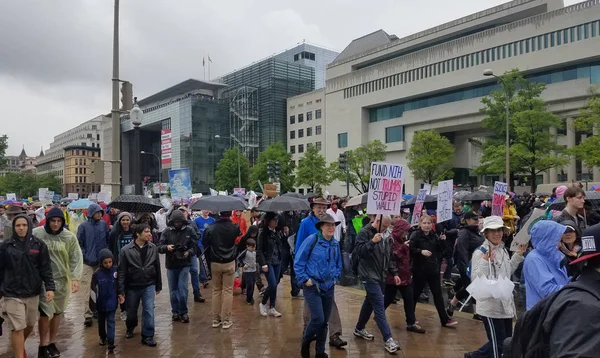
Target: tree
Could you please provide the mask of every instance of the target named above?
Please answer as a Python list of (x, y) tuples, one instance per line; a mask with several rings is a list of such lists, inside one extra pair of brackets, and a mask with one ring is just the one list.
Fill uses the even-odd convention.
[(0, 194), (4, 195), (7, 193), (15, 193), (18, 197), (23, 198), (38, 196), (38, 188), (47, 188), (51, 191), (59, 193), (62, 192), (62, 185), (59, 179), (51, 174), (38, 175), (31, 173), (7, 173), (6, 175), (0, 178)]
[(238, 166), (238, 160), (241, 176), (241, 187), (244, 188), (248, 187), (249, 169), (249, 162), (246, 156), (241, 152), (237, 146), (225, 151), (222, 159), (218, 162), (215, 174), (215, 185), (217, 190), (222, 191), (226, 190), (233, 193), (233, 189), (238, 187), (239, 183)]
[(589, 167), (600, 166), (600, 99), (597, 95), (595, 89), (591, 88), (590, 90), (590, 94), (585, 107), (580, 110), (579, 117), (574, 120), (574, 128), (567, 128), (567, 130), (576, 130), (590, 134), (587, 139), (570, 150), (570, 152), (578, 159), (583, 161), (585, 165)]
[(250, 180), (249, 187), (255, 190), (261, 190), (258, 181), (264, 183), (268, 183), (267, 163), (280, 161), (281, 175), (280, 177), (281, 191), (286, 192), (293, 190), (294, 186), (294, 174), (295, 164), (290, 153), (288, 153), (285, 147), (282, 143), (273, 143), (264, 151), (260, 153), (255, 164), (250, 173)]
[(329, 185), (332, 181), (327, 169), (325, 158), (321, 155), (319, 151), (315, 146), (308, 147), (300, 161), (296, 171), (296, 185), (299, 186), (306, 185), (310, 187), (312, 193), (317, 189), (321, 189), (322, 186)]
[(411, 143), (408, 155), (408, 166), (412, 173), (414, 178), (418, 179), (430, 184), (447, 179), (452, 178), (453, 174), (453, 165), (454, 147), (446, 137), (441, 136), (438, 132), (431, 130), (419, 131), (415, 133)]
[[(386, 145), (379, 140), (375, 140), (353, 150), (347, 151), (347, 162), (349, 174), (349, 183), (360, 193), (364, 193), (368, 191), (369, 184), (371, 163), (385, 160), (386, 156)], [(329, 171), (332, 179), (336, 179), (343, 182), (346, 182), (346, 172), (340, 169), (338, 162), (330, 163)]]
[(558, 129), (562, 128), (562, 120), (547, 109), (545, 101), (540, 98), (546, 87), (544, 83), (534, 83), (525, 79), (517, 69), (505, 73), (501, 78), (502, 90), (493, 92), (481, 100), (485, 107), (481, 110), (486, 116), (482, 123), (483, 127), (494, 133), (484, 141), (481, 164), (476, 171), (483, 174), (500, 173), (505, 172), (506, 128), (506, 101), (507, 95), (509, 102), (509, 146), (511, 177), (508, 184), (513, 189), (513, 174), (523, 174), (531, 177), (531, 192), (535, 191), (537, 185), (536, 176), (552, 168), (561, 167), (567, 164), (569, 160), (564, 147), (556, 144), (556, 136), (550, 133), (549, 129), (553, 127)]
[(8, 139), (7, 135), (3, 135), (1, 136), (0, 137), (0, 169), (4, 168), (7, 164), (6, 160), (5, 159), (6, 151), (8, 147)]

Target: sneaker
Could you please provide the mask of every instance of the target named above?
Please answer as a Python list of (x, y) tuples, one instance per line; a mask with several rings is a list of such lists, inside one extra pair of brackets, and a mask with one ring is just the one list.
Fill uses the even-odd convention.
[(454, 312), (455, 308), (450, 302), (446, 308), (446, 312), (449, 317), (453, 317)]
[(426, 330), (422, 328), (422, 327), (417, 324), (415, 324), (411, 326), (407, 326), (407, 331), (421, 334), (425, 334), (426, 332)]
[(260, 302), (259, 307), (261, 316), (265, 317), (269, 315), (268, 314), (267, 306), (261, 303)]
[(182, 323), (189, 323), (190, 321), (188, 314), (184, 314), (180, 316), (180, 319)]
[(455, 286), (455, 283), (451, 280), (446, 279), (446, 280), (443, 281), (443, 284), (446, 286), (451, 286), (451, 287)]
[(59, 350), (57, 348), (55, 343), (52, 343), (48, 345), (49, 358), (57, 358), (61, 356), (61, 354)]
[(340, 349), (348, 344), (347, 343), (347, 342), (342, 339), (341, 338), (339, 334), (334, 334), (336, 335), (331, 336), (329, 340), (329, 345), (336, 348)]
[(260, 289), (259, 295), (262, 296), (263, 296), (266, 290), (266, 288), (261, 288), (263, 289)]
[(195, 302), (204, 303), (206, 300), (203, 296), (199, 295), (194, 295), (194, 300)]
[(122, 321), (126, 321), (127, 319), (127, 313), (126, 311), (122, 311), (120, 314), (120, 318)]
[(99, 343), (100, 346), (105, 346), (107, 344), (107, 340), (104, 338), (100, 338)]
[(212, 324), (212, 328), (218, 328), (222, 325), (222, 321), (218, 320), (213, 320)]
[(321, 353), (316, 353), (315, 358), (328, 358), (329, 356), (324, 352), (319, 352)]
[(480, 315), (476, 314), (474, 314), (472, 318), (474, 320), (482, 321), (482, 317)]
[(109, 352), (113, 352), (115, 348), (115, 343), (110, 341), (108, 342), (108, 346), (107, 348)]
[(38, 355), (39, 358), (49, 358), (50, 356), (49, 357), (48, 347), (46, 346), (39, 346)]
[(152, 337), (147, 337), (143, 339), (141, 343), (150, 347), (155, 347), (157, 344)]
[(392, 339), (394, 338), (389, 338), (385, 343), (385, 348), (389, 353), (393, 353), (397, 352), (400, 348), (400, 346)]
[(268, 312), (268, 315), (276, 317), (281, 317), (282, 315), (282, 314), (278, 312), (275, 308), (270, 308)]
[(133, 332), (128, 330), (127, 332), (126, 330), (126, 335), (124, 336), (128, 339), (133, 338), (134, 335)]
[(310, 358), (310, 348), (311, 342), (309, 341), (304, 341), (303, 339), (301, 347), (301, 357), (304, 358)]
[(458, 325), (458, 321), (451, 319), (450, 319), (446, 322), (447, 323), (442, 326), (446, 327), (454, 327)]
[(233, 323), (231, 320), (227, 320), (222, 323), (222, 328), (224, 329), (228, 329), (232, 327)]
[(249, 305), (252, 305), (256, 302), (253, 300), (249, 300), (251, 301), (247, 301), (245, 302)]
[(354, 331), (354, 335), (357, 337), (364, 338), (362, 339), (369, 340), (374, 340), (375, 336), (366, 331), (366, 329), (359, 330), (355, 328)]
[(428, 302), (429, 300), (429, 296), (427, 294), (423, 293), (419, 296), (418, 301)]
[(180, 319), (180, 318), (179, 314), (177, 314), (173, 313), (172, 316), (172, 321), (179, 321)]
[(298, 294), (290, 296), (293, 298), (291, 299), (304, 299), (304, 297), (303, 292), (299, 292)]
[(91, 317), (87, 317), (89, 318), (85, 318), (84, 322), (84, 326), (87, 327), (91, 327), (93, 324), (93, 318)]

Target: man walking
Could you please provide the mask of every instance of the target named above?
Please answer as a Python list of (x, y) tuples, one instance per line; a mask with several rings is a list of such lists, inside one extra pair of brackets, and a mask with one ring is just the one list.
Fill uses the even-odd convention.
[(563, 195), (566, 206), (564, 210), (559, 215), (555, 216), (552, 220), (559, 223), (568, 220), (572, 221), (577, 225), (575, 227), (578, 239), (582, 238), (582, 232), (587, 228), (587, 224), (583, 216), (579, 215), (579, 211), (583, 210), (585, 202), (585, 193), (583, 189), (579, 187), (573, 186), (566, 189)]
[(32, 222), (27, 216), (22, 214), (15, 217), (12, 223), (12, 239), (6, 239), (0, 246), (0, 292), (4, 297), (6, 313), (9, 327), (12, 333), (11, 338), (12, 347), (16, 358), (26, 358), (25, 347), (25, 341), (32, 332), (38, 318), (39, 297), (44, 284), (46, 289), (45, 300), (49, 302), (53, 301), (55, 288), (53, 279), (49, 253), (46, 245), (32, 235)]

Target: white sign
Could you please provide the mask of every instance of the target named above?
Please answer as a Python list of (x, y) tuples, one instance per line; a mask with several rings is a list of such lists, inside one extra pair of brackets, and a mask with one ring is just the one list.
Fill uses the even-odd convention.
[(54, 201), (54, 197), (55, 193), (54, 191), (47, 191), (46, 195), (47, 193), (46, 199), (48, 202), (52, 202)]
[(530, 232), (534, 225), (536, 223), (541, 220), (544, 220), (545, 214), (545, 210), (537, 208), (535, 208), (527, 221), (519, 232), (515, 235), (511, 244), (510, 251), (519, 251), (520, 246), (529, 244), (530, 239)]
[(447, 221), (452, 219), (453, 187), (453, 180), (447, 180), (438, 183), (437, 214), (437, 223)]
[(401, 208), (403, 180), (403, 167), (397, 164), (380, 162), (371, 162), (367, 209), (367, 214), (378, 214), (399, 215)]
[(430, 193), (430, 195), (437, 195), (439, 190), (438, 186), (434, 186), (436, 185), (432, 186)]
[(78, 200), (79, 198), (79, 194), (77, 193), (68, 193), (68, 199)]
[(45, 200), (47, 196), (48, 188), (39, 188), (38, 191), (38, 197), (40, 201), (44, 201)]
[(508, 187), (507, 183), (495, 181), (494, 188), (492, 204), (492, 215), (495, 216), (503, 217), (504, 213), (505, 200)]
[(423, 189), (425, 189), (427, 193), (427, 194), (431, 194), (432, 185), (430, 184), (423, 184)]
[(6, 200), (10, 200), (14, 201), (18, 200), (16, 198), (16, 194), (14, 193), (7, 193), (6, 196)]
[(235, 195), (245, 196), (246, 195), (246, 191), (245, 188), (234, 188), (233, 193)]
[(91, 193), (88, 195), (88, 199), (91, 200), (97, 200), (98, 198), (98, 194), (96, 193)]
[(420, 189), (417, 196), (413, 211), (413, 217), (412, 215), (411, 225), (413, 226), (418, 224), (421, 216), (422, 214), (422, 210), (424, 202), (428, 193), (428, 189)]
[(101, 191), (101, 192), (97, 194), (97, 198), (98, 202), (102, 202), (107, 203), (107, 204), (111, 202), (111, 194), (112, 193), (108, 192)]

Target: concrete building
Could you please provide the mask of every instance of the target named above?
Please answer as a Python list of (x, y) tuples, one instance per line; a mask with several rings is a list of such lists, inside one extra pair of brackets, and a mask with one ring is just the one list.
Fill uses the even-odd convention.
[[(288, 99), (287, 104), (288, 123), (287, 127), (288, 131), (288, 151), (291, 153), (297, 167), (306, 149), (314, 145), (318, 150), (323, 151), (324, 147), (325, 107), (325, 89), (320, 89), (315, 91), (299, 95)], [(310, 189), (306, 187), (297, 187), (295, 191), (304, 194)]]
[(331, 63), (339, 54), (338, 52), (304, 42), (299, 44), (293, 48), (274, 55), (276, 59), (288, 62), (298, 63), (315, 69), (315, 82), (314, 89), (320, 89), (325, 87), (325, 81), (327, 65)]
[(101, 149), (97, 146), (94, 147), (80, 144), (65, 147), (63, 157), (64, 166), (63, 183), (63, 196), (67, 196), (70, 193), (77, 193), (80, 198), (85, 198), (91, 193), (95, 193), (100, 192), (100, 187), (101, 183), (93, 183), (93, 172), (94, 162), (99, 161), (101, 156)]
[[(561, 117), (569, 128), (586, 100), (590, 86), (600, 83), (600, 0), (591, 0), (564, 8), (563, 0), (517, 0), (402, 38), (390, 35), (381, 30), (355, 40), (328, 66), (325, 95), (326, 115), (324, 134), (325, 155), (328, 162), (336, 161), (340, 153), (378, 139), (387, 144), (387, 161), (404, 164), (413, 135), (417, 130), (434, 129), (450, 139), (457, 149), (454, 160), (455, 184), (474, 182), (488, 185), (499, 176), (478, 177), (472, 170), (478, 166), (482, 151), (481, 144), (487, 134), (482, 128), (481, 99), (499, 87), (495, 79), (482, 76), (485, 69), (491, 69), (498, 75), (518, 67), (531, 81), (547, 83), (547, 88), (543, 95), (551, 110)], [(563, 169), (551, 170), (542, 177), (544, 183), (556, 183), (560, 179), (569, 181), (582, 180), (590, 171), (596, 181), (600, 181), (600, 171), (582, 167), (580, 162), (573, 160)], [(572, 147), (585, 137), (570, 129), (558, 133), (560, 142)], [(406, 168), (405, 191), (414, 194), (421, 185)], [(344, 193), (343, 183), (331, 187), (329, 192)]]
[(19, 156), (5, 156), (4, 158), (6, 161), (6, 166), (0, 170), (0, 176), (3, 176), (9, 173), (36, 173), (36, 166), (38, 162), (44, 155), (43, 148), (37, 157), (32, 157), (27, 155), (23, 146), (23, 148)]

